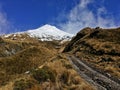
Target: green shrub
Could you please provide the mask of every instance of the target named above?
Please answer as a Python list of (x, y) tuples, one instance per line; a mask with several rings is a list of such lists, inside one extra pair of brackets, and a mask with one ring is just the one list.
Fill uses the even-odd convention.
[(108, 53), (111, 55), (120, 55), (120, 54), (115, 51), (117, 50), (112, 49), (111, 52)]
[(64, 84), (68, 84), (67, 83), (69, 79), (69, 72), (66, 71), (61, 75), (60, 79)]
[(115, 61), (111, 58), (109, 57), (107, 58), (101, 58), (101, 61), (99, 62), (113, 62)]
[(112, 48), (112, 46), (108, 45), (104, 45), (105, 48)]
[(34, 73), (32, 74), (35, 79), (40, 82), (43, 82), (48, 80), (48, 79), (52, 81), (53, 82), (55, 82), (55, 75), (54, 71), (48, 68), (48, 67), (45, 67), (41, 68), (32, 72)]
[(65, 67), (68, 69), (72, 69), (73, 68), (71, 64), (65, 64)]
[(13, 90), (25, 90), (30, 88), (34, 85), (34, 81), (30, 80), (20, 79), (22, 80), (15, 81)]

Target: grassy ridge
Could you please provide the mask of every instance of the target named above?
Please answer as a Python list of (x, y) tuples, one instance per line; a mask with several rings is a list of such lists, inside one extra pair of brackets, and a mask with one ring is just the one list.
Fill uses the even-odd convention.
[(120, 28), (110, 29), (103, 29), (98, 27), (96, 28), (85, 28), (79, 32), (77, 34), (66, 47), (65, 46), (64, 52), (70, 52), (74, 54), (83, 60), (85, 60), (93, 65), (98, 68), (104, 71), (109, 74), (118, 78), (120, 78), (120, 34)]

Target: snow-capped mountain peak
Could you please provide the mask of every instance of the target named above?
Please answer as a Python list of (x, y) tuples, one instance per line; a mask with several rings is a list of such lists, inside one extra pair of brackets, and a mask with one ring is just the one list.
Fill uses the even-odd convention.
[(28, 33), (31, 37), (35, 37), (41, 39), (43, 41), (47, 41), (58, 40), (69, 39), (74, 35), (65, 32), (59, 29), (54, 26), (52, 26), (47, 24), (39, 28), (31, 30), (29, 30), (25, 33)]
[(56, 27), (48, 24), (46, 24), (42, 26), (37, 29), (47, 29), (45, 30), (49, 29), (53, 29), (51, 30), (58, 29)]
[(59, 40), (63, 40), (67, 41), (68, 40), (72, 40), (70, 39), (74, 36), (73, 35), (63, 31), (59, 29), (54, 26), (47, 24), (43, 26), (36, 29), (28, 30), (24, 32), (19, 32), (12, 34), (4, 35), (4, 38), (10, 38), (14, 39), (12, 38), (17, 39), (17, 37), (23, 37), (21, 35), (27, 34), (29, 36), (35, 38), (37, 38), (42, 41), (48, 41)]

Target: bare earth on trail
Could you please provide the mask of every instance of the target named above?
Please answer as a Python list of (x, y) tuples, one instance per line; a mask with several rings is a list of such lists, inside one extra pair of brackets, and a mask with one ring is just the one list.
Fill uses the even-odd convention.
[(96, 86), (98, 90), (119, 90), (120, 88), (120, 84), (114, 81), (107, 77), (96, 71), (90, 67), (88, 66), (80, 60), (77, 58), (73, 56), (69, 57), (71, 56), (68, 56), (69, 59), (72, 63), (73, 65), (74, 63), (75, 67), (78, 71), (81, 76), (83, 76), (84, 79), (90, 83)]

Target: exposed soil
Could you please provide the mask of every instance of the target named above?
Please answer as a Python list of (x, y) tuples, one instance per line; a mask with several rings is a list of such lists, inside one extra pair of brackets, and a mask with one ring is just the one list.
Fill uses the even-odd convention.
[(88, 66), (80, 60), (74, 56), (68, 56), (68, 58), (72, 63), (79, 73), (79, 74), (83, 76), (84, 79), (93, 85), (95, 85), (98, 90), (120, 90), (120, 84), (119, 83), (112, 80), (99, 72), (95, 70)]

